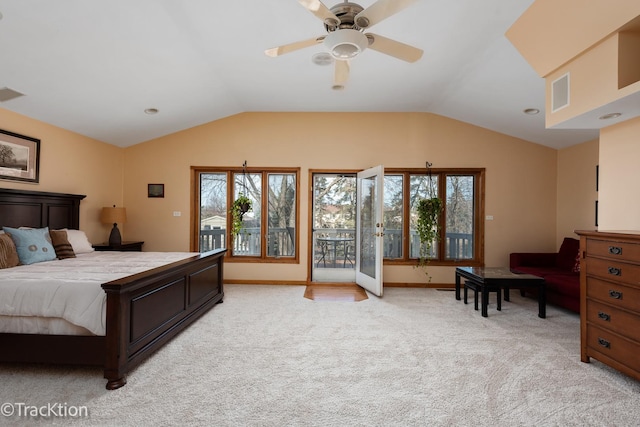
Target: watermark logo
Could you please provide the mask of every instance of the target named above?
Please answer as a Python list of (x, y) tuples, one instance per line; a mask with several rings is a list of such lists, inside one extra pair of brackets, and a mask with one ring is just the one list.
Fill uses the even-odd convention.
[(89, 412), (87, 406), (70, 405), (67, 403), (58, 403), (54, 402), (43, 405), (32, 405), (22, 402), (5, 402), (0, 405), (0, 414), (5, 417), (56, 418), (80, 418), (89, 416)]

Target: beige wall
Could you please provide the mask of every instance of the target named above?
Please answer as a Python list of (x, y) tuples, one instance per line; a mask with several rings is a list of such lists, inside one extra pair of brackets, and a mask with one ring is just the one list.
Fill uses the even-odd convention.
[(544, 77), (568, 61), (591, 47), (620, 28), (634, 18), (640, 15), (640, 2), (635, 0), (579, 0), (535, 0), (533, 4), (524, 12), (505, 34), (523, 56), (540, 76)]
[(640, 230), (640, 169), (637, 164), (640, 157), (640, 146), (639, 142), (640, 128), (640, 118), (636, 118), (601, 130), (599, 154), (600, 161), (599, 222), (598, 230)]
[[(486, 167), (486, 214), (495, 218), (486, 222), (485, 265), (507, 265), (510, 251), (554, 251), (564, 236), (578, 228), (589, 228), (593, 219), (593, 204), (598, 143), (594, 141), (558, 151), (436, 115), (424, 113), (402, 114), (349, 114), (327, 113), (310, 114), (245, 113), (124, 149), (117, 148), (0, 108), (0, 128), (40, 139), (42, 145), (40, 181), (38, 185), (1, 180), (1, 187), (83, 194), (88, 196), (81, 204), (81, 227), (95, 243), (106, 240), (110, 228), (97, 221), (101, 207), (114, 204), (127, 206), (129, 222), (121, 227), (124, 240), (145, 240), (145, 250), (174, 251), (189, 250), (190, 166), (240, 166), (246, 159), (250, 166), (301, 166), (301, 260), (300, 265), (228, 263), (225, 273), (228, 279), (243, 280), (305, 281), (307, 277), (308, 169), (358, 169), (381, 163), (388, 167), (423, 167), (427, 160), (435, 167)], [(410, 267), (387, 266), (384, 272), (386, 282), (414, 283), (427, 281), (423, 273)], [(452, 283), (452, 268), (431, 266), (432, 283)], [(147, 183), (165, 183), (165, 199), (147, 199)], [(609, 139), (615, 143), (618, 132), (609, 132)], [(174, 218), (173, 211), (181, 212), (182, 216)]]
[(599, 147), (598, 140), (588, 142), (563, 149), (558, 152), (558, 180), (557, 203), (557, 239), (556, 244), (558, 249), (564, 237), (579, 238), (573, 231), (578, 230), (595, 230), (595, 202), (598, 198), (598, 191), (596, 191), (596, 165), (598, 165)]
[[(362, 169), (379, 164), (389, 167), (424, 167), (427, 160), (436, 168), (461, 167), (486, 167), (486, 215), (493, 215), (494, 220), (486, 222), (485, 265), (507, 266), (509, 252), (516, 250), (556, 250), (556, 208), (557, 152), (552, 149), (443, 117), (426, 113), (244, 113), (127, 148), (124, 163), (124, 201), (129, 217), (125, 238), (145, 240), (145, 250), (170, 251), (189, 251), (190, 166), (241, 166), (245, 160), (253, 167), (301, 167), (301, 225), (300, 234), (302, 251), (299, 265), (228, 263), (224, 273), (229, 280), (249, 280), (305, 281), (307, 276), (308, 169)], [(424, 274), (410, 267), (390, 266), (384, 270), (385, 282), (410, 283), (427, 281)], [(453, 268), (430, 267), (433, 283), (452, 283)], [(165, 199), (150, 199), (146, 197), (147, 183), (165, 183)], [(180, 217), (173, 216), (174, 211), (182, 212)]]
[(39, 191), (45, 191), (78, 194), (83, 194), (87, 196), (81, 203), (80, 212), (80, 227), (94, 244), (108, 239), (109, 227), (98, 223), (98, 217), (101, 207), (116, 204), (121, 205), (123, 184), (122, 167), (124, 151), (120, 148), (91, 139), (83, 136), (0, 108), (0, 129), (42, 140), (41, 141), (39, 184), (33, 184), (7, 180), (0, 180), (0, 187)]
[[(548, 127), (574, 117), (601, 109), (605, 112), (621, 111), (624, 118), (633, 117), (635, 110), (615, 101), (628, 97), (631, 107), (640, 90), (640, 4), (637, 0), (593, 1), (586, 8), (580, 0), (536, 0), (508, 31), (507, 36), (540, 75), (547, 78), (547, 112), (546, 123)], [(599, 143), (591, 142), (558, 153), (558, 239), (573, 228), (594, 229), (590, 216), (595, 214), (595, 206), (588, 209), (595, 196), (598, 200), (598, 230), (640, 230), (640, 202), (636, 196), (640, 173), (637, 166), (640, 150), (637, 139), (640, 132), (640, 118), (631, 118), (623, 122), (601, 129)], [(550, 112), (550, 85), (552, 81), (567, 72), (571, 72), (570, 95), (570, 106), (555, 113)], [(599, 166), (599, 191), (594, 195), (594, 160)], [(602, 107), (621, 106), (607, 111)], [(576, 180), (589, 185), (575, 184)]]

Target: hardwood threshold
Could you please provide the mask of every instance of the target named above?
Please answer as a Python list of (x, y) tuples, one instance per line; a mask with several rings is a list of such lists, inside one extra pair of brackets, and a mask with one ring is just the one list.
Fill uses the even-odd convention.
[(312, 285), (308, 285), (305, 290), (304, 297), (311, 300), (318, 301), (331, 301), (358, 302), (368, 299), (368, 295), (364, 289), (356, 285), (346, 285), (342, 286), (330, 285), (321, 285), (316, 284)]

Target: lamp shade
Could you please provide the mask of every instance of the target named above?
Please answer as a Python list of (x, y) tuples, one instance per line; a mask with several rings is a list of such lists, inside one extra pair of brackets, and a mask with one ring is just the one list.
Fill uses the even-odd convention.
[(100, 221), (105, 224), (126, 223), (126, 208), (122, 207), (113, 207), (103, 207), (101, 213), (100, 217)]

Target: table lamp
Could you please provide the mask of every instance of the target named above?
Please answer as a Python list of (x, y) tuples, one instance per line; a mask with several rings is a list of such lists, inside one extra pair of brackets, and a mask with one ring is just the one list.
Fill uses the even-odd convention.
[(107, 224), (114, 224), (109, 238), (109, 246), (117, 246), (121, 245), (122, 241), (120, 232), (117, 226), (117, 223), (126, 223), (126, 209), (123, 207), (116, 207), (115, 205), (112, 207), (103, 207), (101, 212), (100, 219), (102, 223)]

